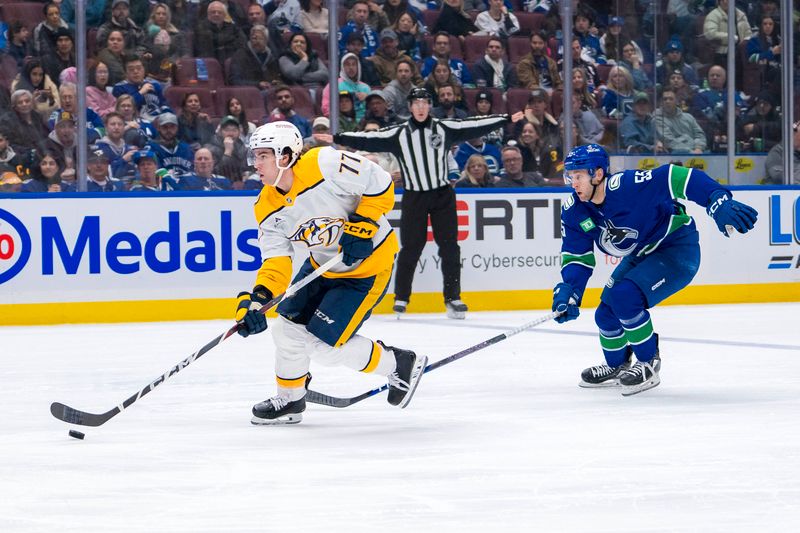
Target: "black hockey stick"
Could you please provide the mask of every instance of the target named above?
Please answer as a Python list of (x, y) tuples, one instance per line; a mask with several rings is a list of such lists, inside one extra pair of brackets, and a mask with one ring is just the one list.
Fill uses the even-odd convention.
[[(525, 330), (529, 329), (557, 317), (561, 313), (553, 312), (549, 314), (527, 323), (514, 329), (498, 335), (426, 366), (424, 372), (426, 373), (453, 362), (465, 356), (502, 341)], [(308, 391), (305, 398), (308, 402), (340, 408), (344, 408), (387, 390), (389, 387), (388, 383), (379, 387), (353, 397), (345, 398), (331, 396), (311, 390)]]
[[(130, 406), (155, 388), (224, 341), (238, 331), (240, 324), (236, 323), (197, 351), (172, 367), (138, 392), (128, 398), (121, 404), (102, 414), (95, 414), (75, 409), (58, 402), (51, 403), (50, 410), (52, 415), (58, 419), (72, 424), (95, 427), (103, 424)], [(285, 292), (275, 297), (262, 307), (259, 312), (265, 313), (285, 298), (291, 298), (301, 289), (340, 262), (343, 254), (340, 253), (294, 284), (288, 287)]]

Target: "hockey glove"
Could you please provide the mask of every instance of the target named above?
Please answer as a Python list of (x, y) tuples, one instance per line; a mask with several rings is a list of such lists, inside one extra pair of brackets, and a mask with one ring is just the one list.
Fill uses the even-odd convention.
[(579, 307), (580, 298), (571, 285), (563, 282), (556, 285), (554, 289), (552, 310), (561, 313), (559, 316), (555, 317), (555, 322), (562, 323), (578, 318), (580, 312)]
[(377, 223), (368, 218), (354, 214), (349, 217), (349, 221), (344, 224), (343, 229), (343, 234), (339, 241), (343, 255), (342, 262), (349, 266), (360, 260), (366, 259), (373, 252), (373, 246), (372, 239), (377, 231), (378, 227)]
[(259, 285), (254, 288), (252, 293), (242, 292), (238, 295), (238, 304), (235, 317), (239, 325), (237, 332), (244, 337), (254, 334), (261, 333), (267, 329), (267, 323), (266, 316), (260, 311), (264, 305), (268, 303), (273, 297), (270, 291), (261, 285)]
[(710, 197), (707, 212), (715, 221), (719, 230), (727, 237), (731, 237), (730, 232), (734, 229), (740, 233), (745, 233), (753, 228), (758, 216), (757, 210), (747, 205), (732, 199), (728, 192), (723, 190), (716, 190)]

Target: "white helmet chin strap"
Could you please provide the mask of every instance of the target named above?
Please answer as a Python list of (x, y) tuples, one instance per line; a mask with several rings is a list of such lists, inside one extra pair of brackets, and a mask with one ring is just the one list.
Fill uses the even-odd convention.
[(278, 173), (274, 182), (272, 185), (273, 187), (277, 188), (280, 182), (284, 172), (289, 169), (294, 161), (294, 159), (290, 159), (289, 163), (284, 167), (280, 166), (278, 156), (275, 160), (276, 168), (278, 169)]

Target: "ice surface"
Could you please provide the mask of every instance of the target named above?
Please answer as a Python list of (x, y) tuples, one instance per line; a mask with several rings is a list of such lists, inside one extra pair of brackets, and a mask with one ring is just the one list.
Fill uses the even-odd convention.
[[(547, 323), (425, 375), (411, 405), (405, 411), (390, 407), (382, 394), (345, 409), (310, 406), (301, 425), (257, 428), (249, 423), (251, 405), (273, 394), (272, 345), (269, 333), (247, 339), (231, 338), (100, 428), (84, 428), (84, 442), (67, 437), (69, 426), (49, 415), (53, 400), (98, 414), (113, 407), (230, 326), (226, 321), (117, 325), (78, 325), (0, 329), (3, 381), (0, 387), (0, 457), (0, 531), (189, 531), (483, 531), (770, 531), (797, 531), (800, 513), (800, 304), (664, 307), (653, 310), (654, 325), (661, 335), (662, 385), (640, 395), (624, 399), (617, 390), (589, 390), (576, 387), (580, 370), (601, 360), (590, 309), (569, 325)], [(377, 315), (361, 330), (365, 335), (426, 353), (434, 361), (547, 313), (541, 311), (469, 314), (466, 321), (447, 320), (443, 315), (412, 315), (401, 321)], [(379, 385), (382, 380), (343, 369), (314, 366), (314, 389), (330, 394), (351, 396)]]

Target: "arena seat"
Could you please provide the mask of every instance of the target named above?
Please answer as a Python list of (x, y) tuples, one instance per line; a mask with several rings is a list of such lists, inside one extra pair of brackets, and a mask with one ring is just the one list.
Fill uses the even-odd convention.
[(530, 43), (530, 37), (526, 36), (513, 36), (509, 38), (507, 45), (507, 49), (509, 61), (516, 65), (525, 55), (529, 54), (531, 50)]
[(0, 19), (8, 23), (18, 20), (22, 22), (26, 27), (32, 31), (34, 27), (44, 20), (45, 16), (43, 11), (44, 3), (40, 2), (11, 2), (7, 3), (0, 3)]
[(544, 14), (538, 13), (530, 13), (522, 11), (513, 13), (518, 19), (520, 26), (520, 32), (516, 35), (525, 36), (529, 36), (533, 33), (538, 32), (541, 28), (545, 18)]
[(177, 60), (176, 84), (180, 86), (205, 87), (214, 90), (224, 85), (225, 81), (224, 75), (222, 67), (217, 59), (210, 57), (202, 58), (205, 62), (208, 73), (208, 81), (201, 81), (197, 79), (196, 62), (196, 58), (190, 57), (184, 57)]
[(264, 99), (260, 90), (252, 86), (229, 86), (218, 88), (214, 95), (214, 99), (216, 103), (216, 114), (219, 116), (227, 115), (225, 107), (227, 102), (230, 98), (235, 97), (241, 102), (248, 120), (259, 125), (266, 113)]
[(485, 54), (486, 46), (491, 36), (480, 35), (482, 36), (470, 35), (465, 38), (463, 45), (463, 52), (464, 56), (463, 59), (468, 62), (478, 62)]
[(506, 104), (503, 93), (500, 89), (494, 88), (465, 88), (463, 89), (465, 103), (471, 115), (475, 114), (476, 112), (475, 100), (478, 93), (485, 91), (489, 91), (492, 95), (492, 112), (496, 114), (505, 113), (506, 111)]

